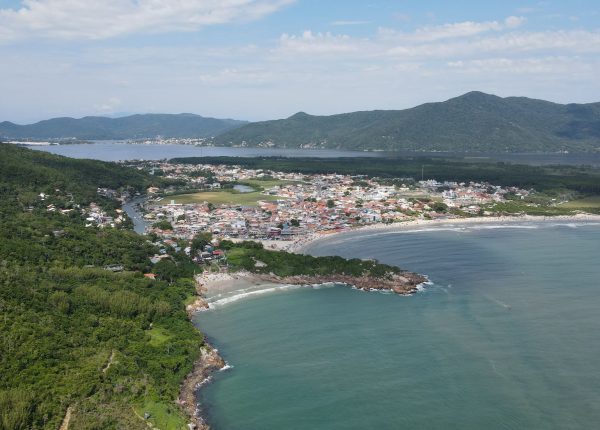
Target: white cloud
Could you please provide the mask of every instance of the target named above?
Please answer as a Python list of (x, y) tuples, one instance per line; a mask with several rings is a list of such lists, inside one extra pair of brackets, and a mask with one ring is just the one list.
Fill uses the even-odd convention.
[(314, 33), (311, 31), (304, 31), (300, 36), (284, 34), (280, 37), (280, 46), (278, 51), (282, 53), (291, 53), (314, 54), (351, 53), (361, 51), (361, 44), (360, 40), (351, 37), (347, 35), (334, 35), (330, 33)]
[(381, 28), (372, 38), (358, 38), (343, 34), (305, 32), (299, 35), (282, 34), (279, 46), (274, 52), (291, 57), (298, 55), (306, 56), (324, 54), (331, 60), (338, 58), (354, 58), (358, 60), (377, 57), (382, 58), (433, 60), (447, 60), (455, 57), (472, 58), (503, 54), (510, 56), (536, 52), (552, 55), (563, 54), (567, 55), (600, 53), (600, 31), (580, 30), (526, 31), (518, 29), (526, 22), (524, 18), (512, 16), (500, 21), (471, 22), (452, 23), (438, 26), (418, 28), (412, 32), (402, 32), (391, 29)]
[(492, 58), (463, 61), (461, 60), (448, 62), (447, 65), (454, 70), (464, 73), (476, 74), (487, 73), (519, 75), (524, 75), (528, 74), (537, 76), (551, 74), (562, 74), (573, 77), (575, 73), (588, 73), (593, 72), (593, 66), (578, 58), (559, 56), (550, 56), (546, 57), (534, 57), (518, 58), (496, 57)]
[[(29, 118), (34, 111), (37, 118), (67, 115), (77, 116), (104, 111), (153, 112), (194, 112), (210, 116), (266, 119), (286, 116), (300, 110), (321, 114), (370, 109), (395, 109), (447, 98), (475, 89), (505, 95), (522, 95), (564, 102), (595, 102), (600, 91), (600, 30), (570, 30), (530, 31), (520, 17), (510, 17), (494, 21), (450, 23), (445, 25), (422, 27), (413, 31), (381, 30), (366, 37), (351, 36), (350, 27), (339, 27), (337, 32), (306, 31), (298, 34), (283, 34), (279, 39), (258, 44), (254, 39), (230, 45), (222, 40), (207, 47), (193, 42), (172, 44), (150, 42), (139, 47), (115, 43), (67, 44), (49, 44), (41, 49), (33, 44), (2, 47), (2, 60), (11, 67), (0, 68), (0, 92), (10, 104), (0, 103), (0, 119)], [(257, 1), (223, 0), (219, 4), (255, 5)], [(34, 30), (36, 35), (48, 34), (49, 29)]]
[(379, 36), (383, 39), (411, 42), (429, 42), (448, 39), (469, 37), (493, 31), (500, 31), (517, 28), (527, 20), (522, 17), (511, 16), (502, 21), (490, 21), (480, 22), (468, 21), (456, 23), (450, 23), (437, 26), (428, 26), (420, 28), (411, 33), (399, 32), (393, 29), (383, 28), (379, 28)]
[(238, 20), (254, 20), (274, 12), (296, 0), (113, 0), (90, 1), (72, 0), (23, 0), (21, 8), (17, 10), (9, 9), (0, 9), (0, 42), (33, 37), (67, 39), (104, 39), (134, 33), (151, 33), (193, 31), (205, 26), (225, 23)]

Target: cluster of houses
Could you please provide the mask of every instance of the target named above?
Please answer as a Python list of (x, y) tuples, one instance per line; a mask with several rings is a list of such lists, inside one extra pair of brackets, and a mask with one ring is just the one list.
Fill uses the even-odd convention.
[(83, 210), (86, 216), (86, 227), (98, 226), (102, 228), (105, 227), (112, 227), (114, 228), (123, 223), (125, 219), (122, 209), (115, 209), (116, 216), (112, 216), (108, 214), (99, 206), (95, 203), (91, 203), (88, 207)]
[(207, 146), (211, 144), (211, 140), (206, 138), (166, 138), (158, 136), (152, 139), (138, 140), (128, 140), (127, 143), (130, 144), (160, 145), (172, 145), (176, 144), (181, 145)]
[[(92, 202), (89, 206), (85, 207), (75, 203), (71, 193), (64, 193), (59, 189), (55, 189), (53, 193), (41, 192), (37, 196), (41, 204), (45, 205), (46, 211), (66, 215), (74, 211), (81, 213), (84, 217), (86, 222), (86, 227), (110, 227), (115, 228), (126, 221), (126, 217), (121, 209), (114, 210), (116, 216), (110, 215), (97, 204)], [(97, 193), (102, 197), (123, 199), (127, 197), (123, 195), (115, 190), (104, 188), (98, 188)], [(29, 211), (33, 210), (33, 206), (29, 206)], [(54, 200), (54, 204), (49, 202)]]
[[(237, 166), (215, 165), (190, 165), (153, 162), (145, 168), (159, 169), (166, 177), (194, 184), (193, 188), (213, 189), (252, 180), (255, 187), (262, 178), (264, 186), (255, 204), (246, 205), (234, 204), (215, 205), (204, 202), (180, 204), (166, 196), (149, 200), (145, 206), (149, 229), (160, 236), (181, 239), (189, 239), (201, 232), (208, 231), (221, 237), (257, 239), (276, 239), (287, 240), (312, 233), (347, 229), (360, 225), (400, 222), (409, 220), (456, 217), (467, 213), (482, 214), (484, 205), (504, 201), (507, 193), (523, 197), (527, 195), (527, 191), (514, 188), (504, 188), (484, 183), (472, 183), (439, 182), (432, 180), (416, 182), (412, 180), (387, 182), (367, 177), (332, 174), (309, 175), (248, 169)], [(163, 220), (173, 227), (165, 230), (151, 226)]]

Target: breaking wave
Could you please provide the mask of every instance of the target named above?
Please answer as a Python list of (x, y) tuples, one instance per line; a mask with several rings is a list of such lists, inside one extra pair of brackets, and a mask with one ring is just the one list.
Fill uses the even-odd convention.
[(325, 283), (321, 284), (301, 285), (282, 285), (260, 289), (245, 289), (237, 291), (235, 294), (230, 296), (211, 301), (208, 302), (209, 309), (216, 309), (248, 298), (284, 291), (294, 290), (302, 288), (322, 289), (327, 288), (335, 287), (337, 283)]

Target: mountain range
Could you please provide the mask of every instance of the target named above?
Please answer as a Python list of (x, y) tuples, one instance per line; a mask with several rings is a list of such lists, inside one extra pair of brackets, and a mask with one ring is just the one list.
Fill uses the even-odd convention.
[(600, 150), (600, 103), (563, 105), (541, 100), (518, 97), (503, 98), (479, 92), (471, 92), (443, 102), (425, 104), (406, 110), (374, 110), (326, 116), (314, 116), (301, 112), (286, 119), (251, 123), (244, 126), (215, 136), (215, 144), (221, 146), (265, 146), (295, 148), (306, 147), (356, 150), (502, 152), (542, 152), (575, 151), (580, 152)]
[(301, 112), (284, 119), (247, 123), (240, 121), (205, 118), (190, 114), (170, 115), (137, 115), (121, 118), (86, 117), (81, 119), (59, 118), (22, 126), (7, 122), (0, 123), (0, 138), (42, 138), (75, 137), (85, 139), (123, 139), (153, 137), (159, 135), (166, 137), (212, 137), (212, 143), (217, 146), (233, 146), (295, 148), (319, 148), (359, 150), (484, 152), (583, 152), (600, 151), (600, 103), (580, 104), (561, 104), (522, 97), (500, 97), (480, 92), (471, 92), (443, 102), (427, 103), (410, 109), (364, 111), (325, 116), (315, 116)]
[(109, 140), (153, 138), (157, 136), (179, 138), (208, 138), (236, 127), (244, 125), (245, 121), (225, 119), (208, 118), (193, 114), (184, 113), (180, 114), (139, 114), (115, 118), (95, 116), (89, 116), (78, 119), (66, 117), (50, 119), (27, 125), (19, 125), (7, 121), (0, 123), (0, 137), (11, 139), (65, 139), (70, 138), (96, 140)]

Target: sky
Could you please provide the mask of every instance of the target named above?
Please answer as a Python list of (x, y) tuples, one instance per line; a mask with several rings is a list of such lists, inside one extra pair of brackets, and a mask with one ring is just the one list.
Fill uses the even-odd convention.
[(0, 0), (0, 121), (8, 120), (22, 124), (59, 116), (118, 115), (129, 113), (195, 113), (205, 116), (251, 120), (285, 118), (297, 112), (324, 115), (361, 110), (409, 108), (427, 102), (442, 101), (475, 89), (501, 96), (523, 96), (563, 103), (600, 102), (600, 0), (497, 1), (361, 0)]

